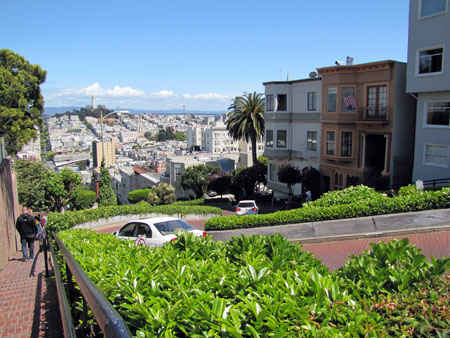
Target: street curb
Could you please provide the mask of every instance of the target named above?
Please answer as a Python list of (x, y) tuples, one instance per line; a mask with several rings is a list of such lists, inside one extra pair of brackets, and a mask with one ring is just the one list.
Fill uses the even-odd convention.
[(333, 242), (351, 240), (383, 237), (407, 235), (411, 234), (426, 233), (435, 232), (450, 231), (450, 225), (445, 225), (441, 226), (436, 226), (419, 228), (415, 228), (400, 230), (394, 230), (378, 232), (374, 232), (357, 234), (339, 235), (331, 236), (317, 237), (289, 239), (289, 241), (304, 244), (311, 244), (327, 242)]

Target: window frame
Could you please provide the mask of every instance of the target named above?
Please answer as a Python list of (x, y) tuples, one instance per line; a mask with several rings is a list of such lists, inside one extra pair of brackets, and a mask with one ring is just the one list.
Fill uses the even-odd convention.
[[(306, 149), (310, 151), (317, 151), (317, 131), (307, 131), (307, 145)], [(314, 136), (316, 137), (311, 137)]]
[(307, 111), (317, 111), (317, 92), (307, 92)]
[(424, 103), (423, 127), (430, 128), (436, 128), (449, 129), (450, 127), (450, 110), (449, 113), (449, 122), (447, 125), (443, 124), (428, 124), (428, 116), (429, 110), (428, 108), (430, 104), (439, 103), (443, 103), (447, 102), (450, 106), (450, 99), (449, 101), (441, 100), (425, 100)]
[[(416, 51), (416, 65), (415, 69), (416, 77), (423, 77), (443, 74), (444, 62), (445, 62), (444, 57), (445, 53), (445, 49), (444, 45), (438, 45), (440, 46), (436, 46), (418, 49)], [(442, 49), (440, 71), (435, 72), (431, 72), (421, 73), (420, 70), (420, 62), (421, 58), (420, 53), (423, 52), (430, 50), (438, 49)]]
[[(287, 111), (288, 109), (288, 105), (287, 94), (277, 94), (277, 111)], [(285, 107), (281, 107), (286, 109), (281, 109), (280, 106), (280, 97), (284, 97), (285, 99), (284, 103)]]
[(445, 2), (445, 8), (443, 11), (432, 13), (433, 14), (422, 15), (423, 3), (424, 0), (419, 0), (418, 3), (418, 20), (427, 18), (435, 16), (440, 15), (447, 13), (448, 9), (448, 0), (444, 0)]
[[(337, 112), (338, 98), (338, 88), (336, 87), (329, 87), (327, 88), (326, 105), (326, 112), (329, 113), (335, 113)], [(334, 110), (331, 110), (332, 107), (330, 105), (330, 90), (334, 90), (335, 91), (334, 96), (335, 94)], [(331, 95), (333, 95), (332, 93)]]
[[(353, 153), (353, 132), (351, 131), (342, 131), (341, 134), (341, 157), (352, 157)], [(350, 136), (350, 144), (345, 144), (344, 146), (344, 134), (349, 134)], [(344, 149), (345, 149), (348, 148), (347, 152), (344, 155)]]
[[(275, 148), (287, 148), (287, 131), (285, 130), (277, 130), (277, 139), (276, 143), (277, 147)], [(285, 144), (284, 146), (280, 146), (280, 141), (279, 143), (280, 138), (280, 134), (281, 134), (284, 133), (284, 140)]]
[[(278, 182), (278, 165), (275, 163), (269, 163), (269, 180), (276, 182)], [(273, 171), (274, 170), (276, 171)]]
[(274, 95), (272, 94), (267, 94), (265, 100), (266, 98), (266, 111), (274, 111)]
[[(273, 148), (274, 146), (274, 130), (270, 129), (267, 129), (265, 133), (266, 137), (266, 139), (265, 144), (266, 148)], [(269, 142), (269, 139), (269, 135), (271, 135), (271, 138)], [(270, 141), (270, 145), (269, 143)]]
[[(341, 89), (341, 95), (340, 102), (341, 106), (340, 108), (342, 113), (352, 113), (356, 110), (353, 108), (349, 110), (348, 110), (344, 103), (344, 88), (349, 88), (353, 89), (353, 93), (350, 95), (353, 95), (356, 101), (356, 87), (354, 86), (342, 86)], [(347, 96), (349, 96), (348, 94)]]
[[(330, 130), (331, 131), (326, 131), (326, 140), (325, 145), (326, 149), (325, 150), (325, 154), (328, 156), (335, 156), (336, 152), (336, 131)], [(329, 144), (332, 144), (333, 146), (333, 150), (331, 154), (329, 151)], [(329, 140), (328, 135), (334, 134), (333, 135), (333, 140), (331, 141)]]
[[(370, 85), (366, 87), (366, 95), (367, 111), (367, 115), (369, 116), (384, 115), (387, 117), (388, 95), (389, 92), (387, 84), (378, 84), (374, 85)], [(376, 89), (375, 96), (375, 105), (371, 105), (370, 102), (371, 98), (370, 97), (370, 90), (372, 89)], [(384, 105), (380, 105), (380, 98), (381, 100), (380, 90), (381, 88), (385, 88), (385, 92)], [(383, 110), (384, 107), (384, 112)]]
[[(444, 168), (449, 168), (449, 157), (450, 147), (449, 145), (441, 144), (436, 144), (424, 143), (423, 158), (423, 165), (435, 167)], [(426, 161), (427, 157), (427, 146), (446, 147), (447, 149), (447, 154), (446, 159), (447, 157), (447, 162), (448, 163), (444, 164), (429, 162)]]

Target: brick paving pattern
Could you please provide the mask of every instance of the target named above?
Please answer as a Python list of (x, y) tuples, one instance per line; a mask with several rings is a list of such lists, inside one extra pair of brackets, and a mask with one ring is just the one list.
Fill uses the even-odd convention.
[(54, 278), (45, 278), (45, 265), (43, 252), (38, 252), (39, 245), (37, 241), (34, 250), (37, 254), (34, 259), (23, 262), (21, 252), (17, 253), (13, 259), (9, 261), (0, 273), (0, 337), (19, 338), (24, 337), (28, 338), (43, 337), (54, 338), (63, 336), (56, 287)]
[(450, 231), (442, 231), (440, 232), (434, 232), (393, 236), (360, 239), (333, 241), (318, 243), (302, 244), (304, 250), (312, 253), (321, 260), (323, 264), (329, 267), (331, 272), (337, 269), (344, 265), (350, 254), (358, 255), (364, 251), (370, 249), (369, 243), (377, 243), (381, 241), (388, 242), (395, 238), (401, 239), (407, 237), (410, 239), (410, 244), (415, 244), (417, 249), (423, 249), (422, 254), (428, 257), (432, 256), (436, 258), (445, 257), (450, 257)]

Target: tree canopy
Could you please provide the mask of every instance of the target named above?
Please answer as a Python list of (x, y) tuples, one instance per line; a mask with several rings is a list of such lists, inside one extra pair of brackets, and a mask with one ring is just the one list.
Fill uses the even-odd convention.
[(292, 194), (292, 188), (295, 184), (303, 182), (302, 181), (302, 176), (301, 172), (298, 168), (291, 165), (292, 164), (287, 164), (281, 166), (278, 172), (278, 180), (283, 183), (287, 184), (289, 192), (289, 194)]
[(220, 167), (207, 165), (207, 166), (201, 164), (196, 166), (188, 167), (186, 170), (181, 176), (180, 181), (182, 187), (186, 190), (192, 190), (195, 194), (196, 198), (200, 198), (205, 191), (210, 181), (208, 176), (217, 173)]
[(101, 174), (99, 181), (99, 206), (112, 206), (117, 205), (117, 197), (112, 187), (111, 180), (108, 169), (103, 166), (103, 160), (101, 168), (100, 166)]
[(262, 93), (247, 93), (245, 92), (243, 96), (236, 97), (228, 109), (231, 110), (227, 116), (226, 126), (229, 134), (234, 140), (244, 139), (246, 141), (251, 143), (252, 147), (252, 156), (253, 164), (257, 164), (257, 140), (263, 140), (265, 128), (264, 114), (265, 108), (265, 101)]
[(0, 137), (5, 137), (6, 147), (7, 152), (11, 154), (17, 154), (22, 148), (27, 143), (33, 138), (37, 138), (37, 130), (42, 126), (42, 120), (41, 116), (44, 109), (44, 104), (43, 97), (41, 93), (40, 86), (46, 79), (46, 72), (41, 69), (39, 65), (32, 65), (23, 57), (7, 49), (0, 49)]

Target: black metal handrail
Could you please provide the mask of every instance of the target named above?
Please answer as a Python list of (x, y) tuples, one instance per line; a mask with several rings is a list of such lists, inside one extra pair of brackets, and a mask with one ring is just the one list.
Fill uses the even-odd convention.
[(387, 121), (388, 117), (388, 107), (386, 106), (370, 106), (368, 107), (360, 107), (358, 108), (359, 120), (362, 121)]
[[(72, 298), (73, 292), (73, 285), (71, 286), (72, 275), (78, 286), (85, 301), (91, 310), (105, 337), (110, 338), (129, 338), (131, 335), (124, 321), (114, 308), (89, 278), (79, 265), (65, 246), (55, 233), (52, 233), (53, 238), (65, 261), (68, 272), (68, 276), (69, 298)], [(55, 274), (58, 269), (59, 279), (57, 282), (59, 285), (58, 296), (60, 299), (60, 307), (65, 307), (62, 309), (63, 319), (63, 326), (67, 325), (67, 331), (64, 326), (65, 337), (76, 337), (73, 323), (69, 308), (66, 294), (60, 277), (58, 264), (54, 253), (54, 249), (51, 247), (53, 259), (55, 267)], [(87, 309), (85, 305), (85, 314), (87, 314)], [(61, 292), (61, 298), (59, 295)]]

